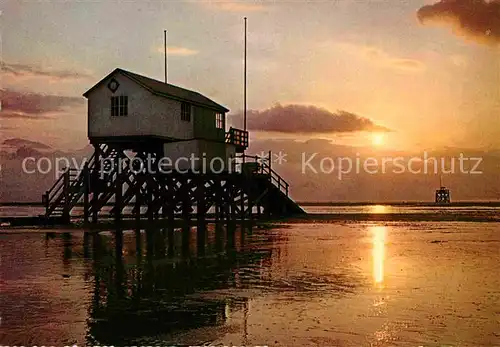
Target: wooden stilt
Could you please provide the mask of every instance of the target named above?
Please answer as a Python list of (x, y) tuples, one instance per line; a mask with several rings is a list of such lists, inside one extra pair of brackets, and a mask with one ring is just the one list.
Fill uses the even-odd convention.
[(96, 224), (98, 222), (99, 202), (99, 195), (101, 188), (100, 180), (101, 168), (101, 159), (102, 161), (101, 152), (101, 147), (98, 145), (94, 145), (95, 156), (94, 159), (94, 168), (91, 173), (92, 177), (92, 223)]
[(70, 221), (70, 202), (71, 197), (70, 192), (70, 170), (71, 169), (67, 168), (64, 174), (63, 180), (63, 184), (64, 202), (63, 217), (64, 223), (69, 223)]
[(134, 215), (136, 223), (137, 224), (139, 224), (141, 217), (141, 209), (143, 200), (142, 193), (142, 189), (143, 183), (142, 176), (140, 176), (135, 179), (137, 180), (135, 190), (136, 188), (135, 194)]
[(123, 202), (123, 180), (120, 174), (117, 174), (116, 180), (115, 193), (115, 203), (114, 210), (115, 214), (114, 219), (115, 217), (115, 223), (118, 224), (120, 223), (122, 218)]
[(154, 240), (153, 236), (154, 230), (150, 229), (146, 229), (145, 231), (146, 237), (146, 254), (149, 260), (153, 260), (152, 259), (154, 255)]
[(169, 257), (173, 257), (174, 255), (175, 238), (174, 227), (173, 223), (169, 223), (168, 228), (168, 233), (167, 237), (168, 241), (168, 246), (167, 253)]
[(89, 208), (90, 210), (89, 200), (90, 186), (89, 188), (90, 183), (90, 179), (88, 162), (87, 161), (84, 165), (83, 172), (83, 187), (84, 191), (83, 195), (84, 201), (84, 223), (87, 224), (89, 223)]
[(197, 197), (197, 245), (198, 253), (202, 255), (205, 253), (205, 240), (206, 236), (205, 229), (206, 228), (205, 221), (205, 212), (206, 214), (205, 205), (205, 181), (201, 178), (197, 178), (197, 187), (196, 191)]
[(142, 254), (142, 246), (141, 231), (140, 229), (136, 229), (135, 232), (135, 240), (136, 250), (136, 254), (139, 258)]
[(221, 222), (217, 222), (215, 225), (215, 249), (218, 253), (222, 251), (223, 250), (224, 232), (223, 226)]
[(83, 247), (84, 253), (83, 251), (84, 257), (85, 258), (89, 258), (90, 253), (89, 248), (90, 237), (89, 232), (85, 231), (83, 237)]
[(124, 295), (124, 284), (123, 286), (124, 279), (124, 275), (123, 252), (123, 230), (116, 230), (115, 235), (115, 281), (116, 293), (118, 298), (122, 298)]
[(246, 179), (243, 174), (241, 179), (240, 198), (240, 216), (241, 221), (244, 221), (246, 217), (245, 210), (245, 198), (246, 194), (245, 183)]
[(190, 252), (190, 234), (191, 230), (189, 225), (187, 222), (183, 221), (182, 234), (182, 253), (185, 257), (189, 256)]
[(150, 177), (147, 181), (147, 186), (146, 184), (147, 190), (147, 198), (146, 196), (147, 202), (147, 216), (148, 220), (150, 223), (154, 221), (154, 214), (155, 216), (154, 209), (154, 201), (153, 186), (154, 184)]

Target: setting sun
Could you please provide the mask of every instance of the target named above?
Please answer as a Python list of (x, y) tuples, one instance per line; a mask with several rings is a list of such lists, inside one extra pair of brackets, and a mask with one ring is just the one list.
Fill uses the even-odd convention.
[(372, 144), (376, 146), (379, 146), (383, 144), (384, 142), (384, 138), (382, 134), (373, 134), (372, 139)]

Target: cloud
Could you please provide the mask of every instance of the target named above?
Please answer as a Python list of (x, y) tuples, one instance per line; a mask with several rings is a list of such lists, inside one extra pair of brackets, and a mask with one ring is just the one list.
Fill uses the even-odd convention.
[(394, 68), (402, 70), (411, 71), (421, 71), (425, 68), (423, 63), (417, 60), (409, 59), (405, 59), (400, 58), (392, 60), (391, 64), (392, 64)]
[(9, 147), (16, 148), (27, 147), (35, 149), (43, 150), (47, 150), (51, 149), (51, 147), (43, 143), (20, 138), (10, 138), (2, 142), (2, 145)]
[(401, 71), (412, 72), (419, 72), (425, 70), (426, 66), (422, 61), (415, 59), (393, 56), (382, 49), (377, 47), (347, 43), (338, 43), (337, 46), (342, 50), (361, 59), (363, 59), (383, 67)]
[(257, 12), (264, 11), (268, 8), (263, 1), (236, 1), (226, 0), (218, 1), (209, 0), (207, 1), (203, 1), (203, 4), (213, 9), (222, 11), (233, 12)]
[(23, 77), (27, 78), (40, 77), (50, 78), (57, 81), (66, 80), (71, 80), (88, 79), (92, 78), (92, 75), (85, 72), (80, 72), (68, 70), (63, 70), (47, 69), (31, 65), (21, 64), (1, 63), (1, 71), (2, 75), (9, 75), (15, 77)]
[[(167, 46), (167, 52), (169, 56), (188, 56), (195, 55), (199, 53), (199, 51), (192, 49), (184, 47), (174, 46)], [(157, 48), (157, 52), (164, 54), (164, 46), (162, 46)]]
[[(325, 109), (314, 106), (296, 105), (289, 105), (283, 106), (278, 104), (268, 109), (260, 111), (251, 110), (247, 114), (247, 125), (249, 130), (289, 133), (343, 133), (361, 131), (380, 131), (387, 132), (392, 130), (376, 124), (372, 120), (345, 111), (331, 112)], [(240, 120), (241, 114), (231, 116)]]
[(443, 0), (431, 5), (427, 5), (420, 8), (417, 13), (417, 17), (421, 23), (435, 22), (449, 24), (453, 27), (456, 34), (469, 37), (480, 43), (484, 43), (495, 44), (500, 43), (500, 0)]
[(82, 107), (84, 104), (84, 99), (80, 97), (72, 97), (20, 92), (9, 90), (1, 90), (0, 93), (1, 106), (0, 113), (0, 117), (5, 118), (37, 118), (56, 113), (64, 112), (67, 109), (75, 107)]

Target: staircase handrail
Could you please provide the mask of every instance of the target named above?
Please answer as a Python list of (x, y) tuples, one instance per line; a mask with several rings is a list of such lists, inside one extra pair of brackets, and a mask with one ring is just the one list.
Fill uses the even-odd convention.
[(65, 189), (69, 179), (70, 179), (70, 169), (66, 168), (62, 175), (58, 179), (54, 185), (45, 193), (44, 197), (44, 201), (46, 212), (46, 216), (49, 216), (56, 207), (58, 203), (62, 200), (62, 198), (65, 194)]
[[(83, 171), (77, 168), (73, 168), (67, 167), (49, 190), (47, 190), (44, 196), (44, 201), (46, 208), (46, 214), (49, 215), (55, 209), (62, 199), (66, 194), (64, 190), (65, 186), (65, 177), (67, 176), (68, 190), (72, 187), (77, 186), (83, 181)], [(75, 196), (72, 200), (68, 202), (69, 208), (71, 209), (81, 196), (81, 194), (77, 194), (80, 196)], [(89, 167), (93, 165), (95, 161), (95, 151), (87, 162), (86, 167)]]
[(60, 188), (61, 187), (57, 188), (57, 190), (56, 187), (57, 186), (63, 181), (64, 177), (64, 172), (63, 174), (59, 176), (59, 177), (49, 190), (46, 191), (46, 195), (49, 196), (50, 196), (51, 193), (56, 189), (56, 191), (57, 192)]
[[(251, 162), (255, 162), (259, 164), (257, 171), (257, 173), (263, 174), (269, 176), (271, 182), (287, 196), (288, 196), (289, 192), (289, 184), (275, 171), (271, 167), (267, 162), (269, 161), (269, 158), (264, 158), (259, 156), (255, 156), (243, 154), (235, 157), (239, 159), (242, 159), (242, 163)], [(250, 161), (245, 160), (250, 158)]]
[(267, 170), (267, 173), (271, 179), (272, 182), (281, 190), (288, 196), (288, 192), (289, 184), (275, 171), (268, 165), (266, 163), (262, 163), (264, 164), (261, 164), (263, 172), (265, 174)]
[[(49, 203), (55, 199), (59, 194), (59, 193), (64, 186), (64, 179), (61, 180), (61, 181), (58, 185), (56, 189), (51, 193), (47, 194), (47, 198)], [(61, 175), (62, 179), (64, 177), (64, 175)]]

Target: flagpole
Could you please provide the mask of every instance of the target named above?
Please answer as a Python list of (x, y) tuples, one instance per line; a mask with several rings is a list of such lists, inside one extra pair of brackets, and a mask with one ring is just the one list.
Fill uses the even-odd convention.
[(165, 83), (167, 83), (167, 32), (168, 31), (164, 30), (164, 67), (165, 79)]
[(244, 131), (248, 130), (247, 129), (247, 17), (244, 17)]

